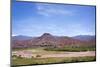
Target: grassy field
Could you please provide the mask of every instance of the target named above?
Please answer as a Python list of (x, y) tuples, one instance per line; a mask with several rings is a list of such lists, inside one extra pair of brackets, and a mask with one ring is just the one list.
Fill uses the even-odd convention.
[(96, 50), (95, 47), (65, 47), (61, 48), (46, 48), (43, 50), (50, 51), (65, 51), (74, 52), (87, 51), (95, 51)]
[(63, 47), (61, 48), (19, 48), (13, 49), (13, 51), (24, 50), (32, 50), (33, 52), (33, 49), (34, 49), (34, 52), (38, 52), (51, 51), (65, 51), (74, 52), (87, 51), (95, 51), (97, 49), (94, 47)]
[(84, 57), (72, 57), (68, 58), (64, 57), (60, 58), (53, 57), (55, 58), (28, 58), (16, 57), (16, 59), (12, 59), (12, 66), (16, 66), (27, 65), (35, 65), (46, 64), (50, 64), (54, 63), (52, 64), (59, 63), (68, 63), (81, 62), (85, 62), (94, 61), (97, 59), (93, 56), (88, 56)]

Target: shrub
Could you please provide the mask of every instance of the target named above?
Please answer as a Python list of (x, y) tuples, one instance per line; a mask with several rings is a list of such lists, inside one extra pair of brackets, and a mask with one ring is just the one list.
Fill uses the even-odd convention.
[(36, 57), (41, 57), (41, 55), (36, 55)]
[(17, 55), (12, 55), (12, 57), (17, 57)]
[(30, 57), (33, 58), (34, 58), (34, 56)]
[(20, 55), (17, 57), (21, 59), (24, 58)]

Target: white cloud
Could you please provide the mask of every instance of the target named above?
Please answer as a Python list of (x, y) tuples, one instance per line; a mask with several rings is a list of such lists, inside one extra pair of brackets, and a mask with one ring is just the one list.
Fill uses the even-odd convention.
[(38, 3), (40, 4), (36, 4), (37, 8), (38, 15), (39, 14), (45, 16), (50, 16), (61, 15), (59, 16), (63, 15), (67, 15), (70, 16), (75, 14), (72, 10), (66, 9), (68, 8), (64, 5), (60, 5), (52, 4), (44, 4)]

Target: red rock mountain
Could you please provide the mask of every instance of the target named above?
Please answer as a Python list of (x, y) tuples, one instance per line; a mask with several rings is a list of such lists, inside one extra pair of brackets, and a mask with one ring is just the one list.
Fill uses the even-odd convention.
[(15, 48), (21, 48), (34, 47), (58, 47), (71, 46), (78, 46), (87, 45), (86, 42), (75, 39), (71, 38), (72, 37), (62, 36), (55, 36), (48, 33), (44, 33), (42, 36), (33, 38), (26, 40), (12, 40), (12, 47)]

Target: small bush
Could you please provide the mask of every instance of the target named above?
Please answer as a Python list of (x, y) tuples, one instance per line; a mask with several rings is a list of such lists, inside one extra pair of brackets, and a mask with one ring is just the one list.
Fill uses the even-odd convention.
[(34, 58), (34, 56), (30, 57), (33, 58)]
[(17, 55), (12, 55), (12, 57), (17, 57)]
[(20, 55), (17, 57), (21, 59), (24, 58)]
[(36, 57), (41, 57), (41, 55), (36, 55)]

